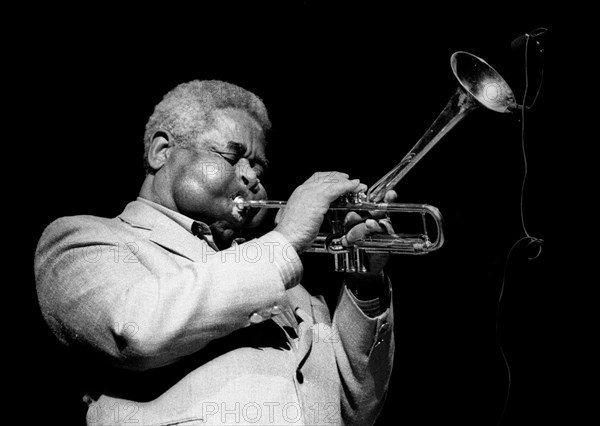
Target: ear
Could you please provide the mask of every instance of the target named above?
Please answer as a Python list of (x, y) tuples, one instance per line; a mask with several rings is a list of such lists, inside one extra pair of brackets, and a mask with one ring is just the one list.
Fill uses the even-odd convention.
[(148, 162), (151, 167), (156, 171), (160, 169), (166, 162), (169, 156), (171, 150), (170, 149), (172, 146), (169, 135), (164, 132), (156, 132), (153, 138), (148, 154)]

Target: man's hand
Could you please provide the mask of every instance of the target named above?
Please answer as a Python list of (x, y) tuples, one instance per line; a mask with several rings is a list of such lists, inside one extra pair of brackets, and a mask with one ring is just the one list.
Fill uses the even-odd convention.
[(366, 190), (366, 185), (360, 183), (359, 179), (349, 180), (347, 174), (336, 172), (317, 172), (293, 192), (284, 209), (280, 209), (276, 218), (277, 225), (275, 230), (283, 234), (290, 242), (297, 252), (299, 254), (310, 248), (312, 243), (318, 234), (323, 221), (331, 203), (343, 194), (348, 192), (357, 193)]
[[(356, 298), (363, 300), (379, 300), (381, 310), (386, 310), (390, 303), (390, 294), (388, 285), (384, 279), (382, 272), (389, 259), (390, 254), (367, 254), (367, 273), (345, 273), (344, 284), (349, 288)], [(393, 234), (394, 231), (385, 211), (372, 211), (368, 212), (351, 212), (346, 215), (344, 222), (344, 229), (346, 233), (341, 244), (350, 246), (357, 241), (376, 234)], [(396, 201), (397, 196), (396, 192), (392, 190), (387, 192), (383, 201), (389, 203)]]
[[(357, 212), (349, 212), (344, 219), (344, 230), (346, 233), (342, 240), (342, 245), (349, 246), (360, 240), (376, 234), (393, 234), (394, 232), (391, 221), (384, 211), (372, 211), (370, 212), (360, 212), (362, 215)], [(389, 259), (390, 254), (370, 254), (368, 257), (368, 271), (375, 274), (379, 274), (387, 263)], [(397, 195), (395, 191), (391, 190), (385, 194), (383, 203), (391, 203), (395, 202)]]

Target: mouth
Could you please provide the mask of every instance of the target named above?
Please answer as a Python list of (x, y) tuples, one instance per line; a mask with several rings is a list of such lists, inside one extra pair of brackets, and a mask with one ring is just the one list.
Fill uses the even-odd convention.
[(243, 205), (245, 199), (240, 195), (238, 195), (233, 198), (232, 216), (242, 223), (246, 221), (250, 214), (250, 208)]
[[(267, 213), (267, 209), (253, 208), (246, 198), (242, 195), (238, 194), (232, 198), (232, 215), (243, 228), (250, 229), (255, 228), (262, 224), (266, 218)], [(253, 199), (250, 201), (258, 201), (257, 199)]]

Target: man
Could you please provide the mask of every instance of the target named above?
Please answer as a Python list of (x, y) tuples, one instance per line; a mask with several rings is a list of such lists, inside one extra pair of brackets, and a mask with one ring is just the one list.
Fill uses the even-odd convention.
[[(295, 190), (278, 216), (274, 230), (245, 242), (244, 233), (258, 226), (264, 218), (262, 210), (241, 208), (239, 201), (267, 198), (260, 180), (267, 168), (265, 135), (271, 124), (262, 100), (236, 85), (217, 81), (195, 81), (177, 86), (156, 107), (145, 129), (145, 164), (147, 173), (138, 197), (116, 219), (82, 216), (60, 218), (46, 228), (36, 250), (35, 271), (40, 306), (45, 319), (58, 339), (86, 361), (88, 424), (362, 424), (374, 423), (384, 401), (391, 372), (394, 347), (390, 285), (383, 272), (386, 256), (373, 256), (369, 274), (347, 274), (333, 319), (322, 297), (313, 297), (301, 286), (302, 266), (299, 255), (312, 245), (331, 202), (344, 193), (364, 191), (366, 186), (340, 172), (318, 172)], [(388, 231), (386, 222), (351, 214), (346, 217), (347, 242), (372, 233)], [(393, 201), (396, 195), (391, 190), (385, 201)]]

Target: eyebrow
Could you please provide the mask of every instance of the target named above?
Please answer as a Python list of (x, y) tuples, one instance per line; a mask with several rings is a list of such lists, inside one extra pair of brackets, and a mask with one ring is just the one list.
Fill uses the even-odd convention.
[[(246, 151), (246, 147), (242, 144), (238, 142), (232, 141), (227, 141), (227, 148), (239, 156), (243, 156)], [(264, 154), (259, 153), (256, 157), (255, 161), (261, 165), (264, 169), (268, 168), (269, 161)]]

